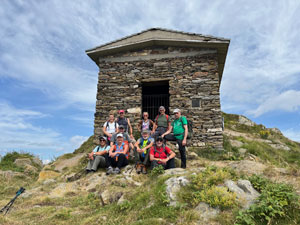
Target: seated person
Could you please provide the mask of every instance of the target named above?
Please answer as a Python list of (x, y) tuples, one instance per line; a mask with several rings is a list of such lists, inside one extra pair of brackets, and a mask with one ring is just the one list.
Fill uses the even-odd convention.
[[(124, 135), (120, 133), (118, 134), (117, 135), (117, 144), (112, 146), (109, 151), (109, 153), (110, 154), (106, 155), (107, 164), (108, 166), (106, 174), (108, 175), (112, 173), (117, 174), (119, 174), (121, 169), (121, 167), (128, 165), (128, 144), (124, 142), (123, 136)], [(115, 169), (112, 168), (115, 167)]]
[(86, 169), (87, 172), (96, 172), (98, 166), (105, 168), (106, 167), (106, 163), (105, 156), (109, 151), (111, 146), (107, 145), (107, 141), (106, 137), (102, 136), (98, 139), (100, 140), (100, 145), (96, 146), (94, 150), (90, 153), (88, 155), (89, 161), (87, 166)]
[(152, 146), (154, 142), (154, 139), (150, 137), (150, 131), (147, 129), (143, 130), (142, 131), (142, 137), (138, 139), (134, 146), (134, 153), (136, 164), (136, 170), (138, 174), (141, 172), (144, 174), (148, 173), (147, 172), (146, 166), (149, 161), (149, 155), (150, 149)]
[(118, 127), (119, 132), (112, 135), (110, 142), (110, 146), (112, 146), (116, 144), (117, 142), (117, 134), (122, 134), (123, 136), (124, 143), (125, 141), (129, 146), (129, 150), (134, 148), (133, 147), (132, 141), (133, 142), (129, 135), (127, 134), (129, 133), (126, 133), (123, 125), (119, 125), (119, 129)]
[(163, 138), (159, 136), (156, 140), (155, 145), (151, 147), (150, 152), (151, 169), (160, 165), (162, 165), (165, 170), (168, 169), (175, 168), (175, 163), (174, 159), (176, 154), (168, 147), (163, 145)]
[(114, 116), (115, 115), (111, 114), (110, 113), (109, 118), (104, 124), (102, 129), (104, 134), (105, 137), (106, 135), (108, 142), (109, 145), (111, 143), (109, 143), (113, 134), (118, 132), (118, 130), (119, 124), (115, 121)]
[(154, 122), (150, 119), (148, 118), (149, 116), (148, 112), (143, 112), (143, 119), (139, 121), (138, 125), (137, 126), (138, 131), (141, 132), (142, 130), (146, 130), (146, 129), (151, 131), (151, 135), (153, 133), (152, 128), (153, 130)]

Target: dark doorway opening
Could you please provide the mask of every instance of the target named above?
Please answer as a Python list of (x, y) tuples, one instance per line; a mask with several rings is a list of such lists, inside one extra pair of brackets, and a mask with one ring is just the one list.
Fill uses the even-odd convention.
[(158, 110), (160, 106), (164, 106), (166, 109), (166, 114), (169, 114), (169, 82), (167, 81), (161, 81), (157, 82), (146, 82), (142, 84), (142, 112), (148, 112), (149, 114), (149, 118), (153, 121), (158, 114), (160, 114)]

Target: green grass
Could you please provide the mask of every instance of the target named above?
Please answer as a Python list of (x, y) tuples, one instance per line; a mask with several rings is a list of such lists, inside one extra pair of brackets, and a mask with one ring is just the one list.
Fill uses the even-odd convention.
[(0, 170), (7, 171), (5, 170), (9, 170), (17, 172), (24, 172), (24, 168), (23, 167), (19, 167), (14, 164), (14, 162), (16, 159), (23, 158), (27, 158), (32, 159), (34, 156), (32, 154), (28, 153), (21, 153), (14, 151), (9, 153), (8, 153), (3, 157), (1, 158), (0, 165)]

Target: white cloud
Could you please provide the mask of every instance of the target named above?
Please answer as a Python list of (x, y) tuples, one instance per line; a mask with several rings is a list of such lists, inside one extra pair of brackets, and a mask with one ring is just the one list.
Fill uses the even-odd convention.
[(70, 140), (71, 146), (75, 149), (79, 148), (82, 144), (82, 143), (86, 141), (89, 137), (81, 136), (76, 135), (76, 136), (71, 137)]
[(296, 130), (293, 128), (286, 130), (282, 131), (282, 132), (284, 135), (285, 136), (292, 140), (296, 141), (300, 143), (300, 130)]
[(257, 117), (265, 113), (276, 110), (281, 110), (289, 112), (297, 111), (299, 109), (300, 105), (300, 91), (290, 90), (289, 90), (273, 97), (271, 97), (261, 104), (260, 104), (258, 108), (252, 111), (247, 112)]

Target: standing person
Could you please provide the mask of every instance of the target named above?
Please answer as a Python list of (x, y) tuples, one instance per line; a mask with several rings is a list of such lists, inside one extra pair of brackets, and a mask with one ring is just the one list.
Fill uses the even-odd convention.
[(92, 152), (88, 154), (89, 161), (87, 166), (86, 169), (87, 172), (96, 172), (98, 166), (103, 167), (103, 168), (106, 167), (106, 163), (105, 156), (109, 151), (111, 146), (107, 145), (107, 141), (106, 137), (102, 136), (98, 139), (100, 140), (100, 145), (96, 146)]
[[(163, 138), (164, 136), (166, 140), (172, 141), (176, 141), (178, 144), (181, 157), (181, 168), (186, 168), (186, 149), (185, 147), (187, 142), (188, 128), (187, 124), (188, 124), (186, 117), (182, 116), (181, 113), (180, 109), (176, 109), (173, 111), (175, 115), (175, 120), (173, 121), (171, 126), (169, 130), (162, 135)], [(172, 130), (173, 130), (173, 134), (170, 134)]]
[(154, 133), (153, 136), (155, 139), (163, 134), (168, 130), (171, 125), (169, 118), (169, 116), (165, 114), (165, 108), (164, 106), (160, 106), (159, 109), (159, 113), (160, 113), (155, 119), (153, 128), (152, 132)]
[(154, 123), (150, 118), (149, 120), (149, 116), (148, 112), (143, 112), (143, 119), (139, 121), (138, 125), (137, 126), (138, 131), (141, 132), (143, 130), (149, 130), (151, 133), (152, 135), (152, 131), (154, 124)]
[(111, 114), (110, 113), (109, 118), (104, 124), (102, 129), (105, 136), (107, 137), (108, 143), (109, 145), (112, 136), (113, 134), (118, 132), (118, 130), (119, 124), (116, 122), (113, 114)]
[(154, 139), (150, 137), (150, 131), (147, 129), (143, 129), (141, 135), (143, 136), (142, 137), (138, 139), (134, 146), (134, 153), (136, 164), (136, 170), (138, 174), (141, 172), (146, 175), (147, 171), (146, 167), (149, 161), (149, 155), (150, 149), (153, 145), (154, 141)]
[[(117, 133), (117, 144), (112, 146), (109, 151), (109, 153), (106, 157), (108, 164), (108, 168), (106, 174), (108, 175), (112, 173), (119, 174), (121, 169), (121, 167), (128, 165), (128, 144), (125, 143), (123, 139), (123, 134), (119, 133), (118, 135)], [(115, 167), (115, 169), (112, 168)]]
[(123, 125), (124, 126), (125, 132), (129, 134), (131, 139), (134, 139), (132, 134), (133, 134), (132, 126), (131, 126), (129, 118), (126, 118), (125, 116), (125, 112), (122, 108), (122, 110), (119, 110), (119, 115), (116, 120), (116, 121), (119, 125)]
[(156, 140), (155, 144), (156, 145), (151, 147), (150, 152), (151, 169), (152, 169), (157, 166), (162, 165), (165, 170), (168, 169), (175, 168), (175, 163), (174, 159), (176, 155), (171, 149), (163, 144), (163, 138), (159, 136)]

